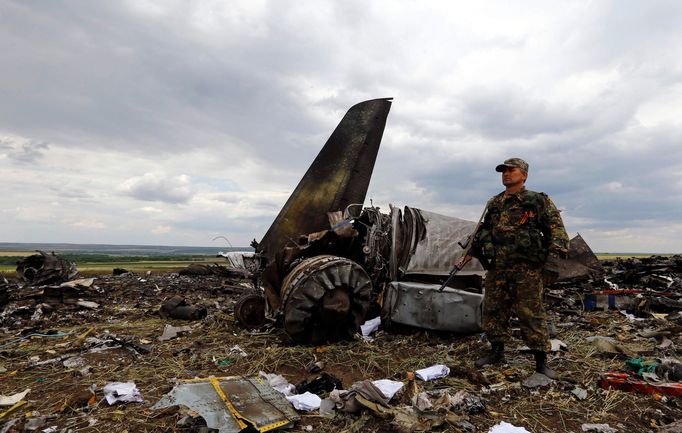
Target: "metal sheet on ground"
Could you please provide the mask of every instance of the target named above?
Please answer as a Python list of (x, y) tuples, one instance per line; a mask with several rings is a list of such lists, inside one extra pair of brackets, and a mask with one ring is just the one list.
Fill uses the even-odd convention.
[(220, 433), (237, 433), (250, 424), (259, 431), (263, 432), (289, 426), (300, 419), (285, 397), (258, 378), (246, 378), (238, 376), (187, 380), (179, 382), (172, 390), (155, 404), (151, 409), (160, 409), (176, 405), (183, 405), (196, 412), (204, 418), (208, 427), (218, 429)]
[(391, 322), (435, 330), (449, 331), (461, 333), (472, 333), (481, 331), (482, 307), (483, 295), (455, 289), (448, 287), (443, 291), (439, 292), (439, 285), (408, 282), (392, 282), (385, 293), (383, 309), (383, 318), (389, 318)]

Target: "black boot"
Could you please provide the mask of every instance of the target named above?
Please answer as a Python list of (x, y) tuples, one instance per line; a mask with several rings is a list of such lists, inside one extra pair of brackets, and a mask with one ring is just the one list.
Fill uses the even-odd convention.
[(547, 366), (546, 359), (546, 352), (541, 350), (534, 350), (533, 353), (535, 358), (536, 366), (536, 372), (543, 374), (551, 379), (556, 379), (557, 376), (555, 372)]
[(474, 363), (477, 368), (481, 368), (487, 365), (502, 364), (506, 362), (504, 355), (504, 343), (500, 342), (492, 342), (491, 345), (491, 351), (486, 355), (480, 358)]

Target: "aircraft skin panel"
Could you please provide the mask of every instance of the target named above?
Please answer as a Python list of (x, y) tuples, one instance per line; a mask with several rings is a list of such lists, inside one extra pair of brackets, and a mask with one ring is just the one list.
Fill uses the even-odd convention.
[(258, 245), (258, 250), (271, 260), (276, 252), (297, 239), (299, 235), (325, 230), (329, 228), (327, 213), (344, 209), (349, 205), (364, 202), (391, 104), (391, 98), (381, 98), (362, 102), (350, 108), (331, 135)]

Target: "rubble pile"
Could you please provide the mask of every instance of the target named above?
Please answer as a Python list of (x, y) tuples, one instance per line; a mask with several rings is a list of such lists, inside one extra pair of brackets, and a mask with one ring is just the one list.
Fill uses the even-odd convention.
[(376, 317), (349, 341), (295, 347), (284, 330), (267, 320), (249, 329), (238, 326), (233, 314), (240, 296), (254, 293), (252, 277), (216, 272), (188, 275), (126, 272), (50, 283), (31, 283), (17, 277), (0, 278), (4, 303), (0, 308), (0, 431), (141, 431), (176, 432), (238, 431), (250, 425), (262, 431), (293, 427), (293, 431), (414, 432), (577, 432), (590, 431), (643, 432), (677, 431), (682, 414), (682, 322), (680, 318), (682, 260), (681, 256), (603, 261), (603, 273), (564, 279), (546, 290), (552, 345), (549, 362), (559, 375), (557, 381), (534, 375), (531, 357), (519, 339), (510, 340), (506, 365), (478, 370), (472, 364), (488, 347), (483, 335), (464, 336), (409, 327), (387, 328)]
[[(682, 256), (676, 255), (670, 257), (656, 256), (644, 258), (634, 258), (607, 260), (601, 261), (602, 269), (598, 275), (586, 275), (574, 278), (565, 278), (551, 288), (556, 290), (550, 291), (550, 296), (560, 297), (582, 295), (583, 307), (587, 310), (603, 309), (622, 310), (635, 314), (644, 315), (654, 312), (663, 313), (675, 313), (682, 310)], [(667, 320), (676, 320), (676, 316), (671, 316)]]

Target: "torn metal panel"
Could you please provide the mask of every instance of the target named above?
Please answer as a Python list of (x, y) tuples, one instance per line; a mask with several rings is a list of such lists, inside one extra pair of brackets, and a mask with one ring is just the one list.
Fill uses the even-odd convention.
[[(395, 271), (404, 276), (411, 274), (436, 275), (447, 275), (452, 269), (453, 265), (462, 255), (463, 249), (457, 242), (464, 243), (475, 227), (477, 223), (457, 218), (405, 206), (404, 220), (398, 221), (394, 216), (394, 256), (401, 267)], [(459, 274), (463, 276), (473, 274), (484, 274), (483, 266), (474, 258)]]
[(327, 229), (327, 212), (344, 210), (351, 204), (363, 203), (372, 173), (391, 103), (391, 98), (385, 98), (366, 101), (353, 106), (346, 114), (332, 134), (258, 245), (258, 250), (271, 260), (277, 252), (300, 235)]
[(225, 258), (227, 262), (227, 267), (246, 270), (252, 273), (258, 270), (260, 263), (258, 255), (254, 252), (244, 251), (236, 251), (224, 252), (218, 252), (217, 256)]
[(569, 246), (568, 259), (558, 261), (559, 270), (559, 281), (582, 277), (600, 277), (604, 275), (604, 270), (599, 260), (579, 233), (575, 237), (570, 240)]
[(481, 328), (483, 295), (447, 287), (442, 292), (438, 292), (440, 285), (400, 281), (392, 283), (388, 286), (384, 295), (382, 318), (396, 323), (429, 329), (465, 333), (479, 332)]
[(43, 251), (37, 251), (39, 254), (32, 255), (24, 258), (17, 263), (16, 273), (18, 277), (33, 285), (37, 285), (58, 284), (71, 279), (76, 276), (78, 272), (75, 264), (54, 254), (48, 254)]
[(261, 433), (280, 428), (290, 427), (300, 418), (283, 395), (275, 390), (263, 380), (255, 377), (247, 378), (239, 377), (221, 377), (180, 381), (172, 390), (154, 405), (151, 409), (160, 409), (176, 405), (183, 405), (196, 412), (205, 419), (208, 428), (219, 429), (219, 433), (237, 433), (250, 425)]

